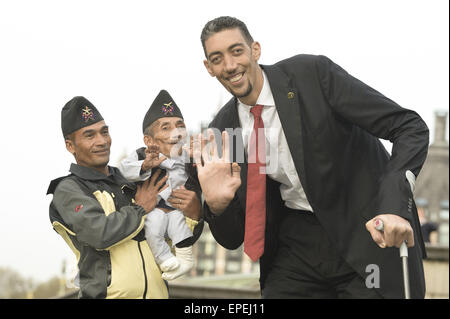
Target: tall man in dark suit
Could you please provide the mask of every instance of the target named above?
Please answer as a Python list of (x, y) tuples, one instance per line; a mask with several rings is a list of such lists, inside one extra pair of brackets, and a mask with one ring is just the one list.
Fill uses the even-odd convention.
[[(428, 144), (428, 128), (417, 113), (403, 108), (352, 76), (325, 56), (298, 55), (271, 65), (258, 65), (262, 46), (253, 40), (244, 23), (232, 17), (220, 17), (207, 23), (202, 32), (201, 38), (206, 58), (205, 67), (234, 97), (220, 110), (209, 126), (224, 132), (222, 158), (213, 146), (210, 151), (194, 152), (206, 205), (206, 219), (216, 240), (227, 249), (236, 249), (244, 242), (244, 251), (254, 260), (260, 260), (260, 281), (263, 298), (403, 298), (402, 271), (397, 247), (406, 239), (409, 249), (409, 265), (412, 298), (424, 298), (425, 288), (422, 259), (426, 256), (410, 183), (418, 174), (426, 157)], [(389, 140), (393, 143), (392, 156), (388, 153), (377, 138)], [(375, 229), (376, 219), (382, 220), (385, 226), (384, 233)], [(245, 156), (241, 156), (240, 149), (245, 149)]]

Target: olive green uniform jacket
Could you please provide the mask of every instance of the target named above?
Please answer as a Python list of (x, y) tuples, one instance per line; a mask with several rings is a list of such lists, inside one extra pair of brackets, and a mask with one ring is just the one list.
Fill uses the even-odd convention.
[[(78, 263), (80, 278), (80, 298), (168, 298), (167, 286), (161, 277), (161, 272), (145, 239), (144, 222), (146, 215), (145, 209), (134, 203), (134, 198), (136, 187), (134, 183), (129, 183), (115, 167), (109, 167), (111, 175), (107, 176), (93, 169), (73, 164), (70, 169), (70, 175), (53, 180), (50, 184), (47, 194), (53, 194), (53, 199), (50, 205), (50, 220), (55, 231), (60, 234), (76, 256)], [(186, 222), (193, 232), (192, 243), (196, 241), (200, 235), (203, 227), (203, 221), (198, 222), (186, 217)]]

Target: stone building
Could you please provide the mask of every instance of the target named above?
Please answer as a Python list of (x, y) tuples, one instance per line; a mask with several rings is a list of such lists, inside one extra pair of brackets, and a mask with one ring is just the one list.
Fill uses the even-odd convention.
[(428, 220), (438, 225), (438, 241), (439, 243), (448, 245), (449, 241), (449, 152), (449, 144), (445, 137), (446, 133), (447, 111), (435, 111), (435, 120), (434, 139), (430, 145), (427, 158), (417, 180), (414, 194), (417, 205), (419, 209), (423, 207), (425, 211), (425, 215)]
[(227, 250), (216, 242), (206, 222), (201, 236), (194, 246), (193, 251), (196, 261), (196, 266), (191, 273), (191, 275), (198, 276), (205, 276), (231, 274), (249, 274), (259, 271), (258, 263), (252, 262), (250, 258), (244, 253), (242, 244), (237, 250)]

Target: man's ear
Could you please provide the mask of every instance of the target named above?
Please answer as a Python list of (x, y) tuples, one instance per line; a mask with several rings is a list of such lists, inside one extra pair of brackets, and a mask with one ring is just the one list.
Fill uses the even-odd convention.
[(251, 46), (252, 50), (252, 56), (255, 61), (258, 61), (261, 55), (261, 46), (259, 42), (255, 41), (254, 41)]
[(143, 140), (144, 140), (144, 144), (148, 147), (150, 146), (148, 145), (155, 144), (152, 142), (154, 142), (153, 138), (149, 135), (144, 135)]
[(75, 156), (75, 146), (73, 141), (69, 139), (65, 139), (66, 148), (71, 154)]
[(215, 75), (210, 67), (209, 62), (208, 60), (204, 60), (203, 62), (205, 67), (210, 75), (210, 76), (215, 77)]

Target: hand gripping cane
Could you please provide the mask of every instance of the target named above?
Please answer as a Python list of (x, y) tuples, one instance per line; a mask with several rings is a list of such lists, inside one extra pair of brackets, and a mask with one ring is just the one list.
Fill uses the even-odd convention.
[[(400, 247), (400, 256), (402, 260), (403, 277), (404, 285), (405, 299), (410, 299), (410, 289), (409, 280), (408, 259), (408, 249), (406, 243), (407, 242), (403, 242)], [(375, 228), (380, 231), (384, 231), (384, 227), (383, 223), (381, 219), (377, 219), (375, 222)]]
[[(410, 299), (410, 288), (409, 279), (408, 256), (408, 249), (406, 243), (407, 242), (403, 242), (400, 247), (400, 256), (402, 260), (403, 278), (404, 283), (404, 287), (405, 299)], [(415, 184), (415, 176), (409, 169), (406, 173), (406, 177), (410, 185), (412, 193), (414, 192)], [(382, 220), (378, 219), (375, 222), (375, 228), (380, 231), (384, 231), (384, 226)]]

